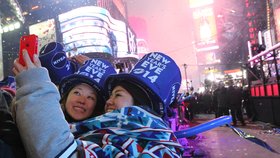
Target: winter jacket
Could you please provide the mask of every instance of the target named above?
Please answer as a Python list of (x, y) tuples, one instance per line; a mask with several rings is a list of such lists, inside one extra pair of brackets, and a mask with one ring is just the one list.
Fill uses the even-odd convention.
[(241, 108), (242, 98), (242, 91), (236, 87), (231, 86), (229, 87), (228, 88), (228, 96), (231, 96), (227, 98), (229, 99), (229, 107), (232, 108)]
[(217, 106), (220, 107), (226, 107), (230, 106), (227, 104), (229, 104), (228, 95), (227, 89), (224, 87), (220, 88), (219, 88), (216, 93), (217, 97)]

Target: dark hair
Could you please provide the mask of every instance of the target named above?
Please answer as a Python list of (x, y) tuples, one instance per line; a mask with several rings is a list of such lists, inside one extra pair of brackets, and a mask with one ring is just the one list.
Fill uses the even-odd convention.
[(116, 81), (112, 84), (111, 89), (112, 91), (116, 86), (120, 86), (127, 90), (129, 92), (133, 99), (133, 104), (140, 107), (153, 114), (158, 116), (158, 114), (152, 109), (153, 105), (153, 103), (149, 95), (144, 88), (143, 88), (139, 85), (132, 82), (122, 80), (120, 81)]
[[(70, 116), (66, 109), (65, 105), (70, 92), (75, 86), (79, 85), (80, 84), (75, 84), (77, 85), (74, 85), (70, 88), (69, 89), (62, 97), (61, 95), (60, 103), (62, 110), (68, 123), (79, 121), (77, 120), (76, 120)], [(93, 112), (90, 117), (100, 116), (98, 115), (100, 115), (104, 113), (104, 108), (105, 102), (99, 97), (102, 97), (97, 94), (99, 93), (96, 93), (97, 97), (97, 100), (96, 105)], [(84, 120), (90, 118), (88, 117), (89, 118), (85, 118)], [(78, 120), (80, 121), (82, 121), (82, 120)]]

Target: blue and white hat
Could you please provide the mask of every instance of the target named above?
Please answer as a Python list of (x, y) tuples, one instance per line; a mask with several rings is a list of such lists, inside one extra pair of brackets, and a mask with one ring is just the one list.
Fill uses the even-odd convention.
[(140, 60), (136, 64), (132, 70), (128, 73), (124, 73), (112, 75), (109, 76), (106, 82), (106, 86), (110, 93), (116, 85), (121, 81), (124, 81), (132, 83), (139, 87), (143, 87), (142, 89), (146, 91), (150, 98), (152, 104), (150, 108), (158, 114), (162, 116), (166, 113), (166, 107), (170, 105), (174, 101), (176, 97), (181, 84), (181, 75), (180, 70), (175, 61), (165, 54), (158, 52), (154, 52), (147, 54)]
[(108, 94), (104, 89), (105, 82), (108, 76), (116, 73), (115, 69), (111, 63), (106, 60), (102, 59), (93, 59), (85, 61), (85, 64), (80, 67), (77, 72), (62, 79), (59, 85), (59, 91), (61, 95), (62, 96), (63, 96), (69, 92), (75, 86), (81, 83), (85, 83), (89, 85), (95, 89), (97, 93), (98, 97), (98, 101), (97, 104), (103, 106), (102, 108), (104, 107)]
[(42, 48), (39, 53), (39, 57), (42, 66), (47, 68), (52, 82), (56, 84), (59, 84), (62, 78), (69, 75), (74, 73), (77, 69), (77, 64), (73, 63), (73, 62), (68, 60), (66, 54), (63, 50), (63, 48), (62, 44), (55, 42), (51, 42), (42, 47)]

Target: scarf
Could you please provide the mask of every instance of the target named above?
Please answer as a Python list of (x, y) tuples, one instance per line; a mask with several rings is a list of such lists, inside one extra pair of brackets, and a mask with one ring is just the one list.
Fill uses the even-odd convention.
[(137, 106), (131, 106), (129, 107), (125, 107), (81, 122), (70, 124), (71, 131), (75, 136), (79, 145), (78, 149), (79, 157), (119, 157), (123, 158), (128, 157), (181, 157), (183, 148), (178, 142), (176, 137), (173, 132), (165, 123), (161, 118), (154, 115)]

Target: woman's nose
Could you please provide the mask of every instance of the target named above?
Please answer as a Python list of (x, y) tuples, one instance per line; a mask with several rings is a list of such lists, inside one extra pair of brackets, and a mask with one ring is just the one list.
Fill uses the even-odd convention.
[(84, 104), (86, 100), (86, 97), (85, 96), (81, 96), (78, 98), (78, 102), (82, 104)]
[(106, 104), (111, 105), (112, 105), (112, 100), (114, 100), (110, 97), (106, 102)]

